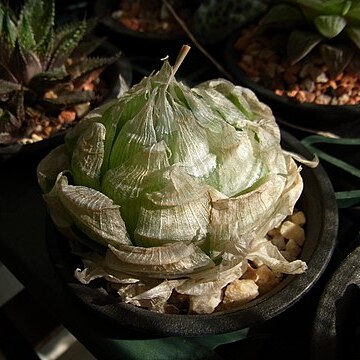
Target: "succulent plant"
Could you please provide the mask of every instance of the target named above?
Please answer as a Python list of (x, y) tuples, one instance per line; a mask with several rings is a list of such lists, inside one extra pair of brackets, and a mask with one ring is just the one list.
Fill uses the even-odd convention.
[(95, 20), (87, 20), (76, 21), (65, 25), (58, 29), (55, 28), (55, 8), (54, 1), (28, 0), (21, 9), (20, 13), (16, 15), (9, 5), (0, 4), (0, 143), (14, 142), (20, 137), (30, 133), (42, 119), (42, 113), (46, 116), (58, 116), (62, 110), (74, 105), (95, 101), (97, 94), (85, 85), (99, 75), (104, 68), (118, 59), (121, 53), (115, 54), (110, 57), (88, 57), (100, 44), (103, 39), (89, 41), (89, 36), (95, 24)]
[(273, 32), (278, 30), (286, 34), (287, 40), (287, 52), (288, 60), (293, 64), (298, 62), (317, 49), (321, 55), (330, 72), (335, 76), (346, 68), (350, 63), (352, 59), (359, 55), (360, 43), (360, 2), (355, 0), (287, 0), (272, 6), (261, 20), (259, 31), (263, 33), (269, 30)]
[(160, 71), (144, 79), (117, 100), (93, 110), (67, 134), (65, 143), (48, 154), (40, 163), (37, 170), (38, 180), (53, 221), (66, 236), (85, 244), (97, 253), (84, 258), (85, 269), (76, 271), (78, 279), (85, 284), (100, 276), (118, 285), (118, 291), (125, 302), (163, 312), (173, 290), (191, 297), (192, 311), (199, 313), (211, 313), (220, 302), (222, 289), (244, 273), (249, 262), (265, 264), (276, 272), (294, 274), (303, 273), (307, 265), (301, 260), (287, 261), (276, 247), (266, 238), (266, 234), (292, 213), (303, 188), (302, 179), (295, 161), (280, 147), (280, 132), (270, 108), (258, 100), (253, 92), (222, 79), (211, 80), (191, 88), (173, 78), (178, 65), (171, 67), (166, 59)]

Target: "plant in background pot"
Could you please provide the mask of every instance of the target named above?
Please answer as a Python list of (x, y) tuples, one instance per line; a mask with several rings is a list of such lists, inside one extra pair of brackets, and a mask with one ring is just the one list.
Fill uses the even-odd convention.
[[(137, 0), (133, 1), (125, 0), (97, 0), (94, 6), (94, 15), (100, 17), (100, 22), (105, 33), (110, 36), (113, 34), (114, 41), (123, 40), (132, 41), (131, 48), (132, 52), (139, 52), (143, 56), (145, 48), (157, 52), (160, 50), (176, 48), (177, 49), (187, 36), (180, 24), (171, 13), (163, 0)], [(183, 0), (171, 0), (167, 2), (175, 11), (179, 17), (189, 27), (191, 27), (193, 13), (199, 5), (200, 0), (193, 1)]]
[[(325, 1), (289, 0), (272, 6), (259, 21), (245, 28), (232, 38), (227, 49), (230, 54), (228, 58), (228, 65), (239, 81), (252, 82), (252, 87), (278, 111), (305, 122), (310, 121), (315, 127), (317, 122), (325, 121), (345, 122), (357, 118), (359, 110), (360, 96), (359, 50), (360, 46), (360, 3), (356, 1), (332, 0)], [(296, 106), (302, 103), (306, 106)]]
[(103, 39), (95, 39), (90, 36), (95, 24), (93, 20), (89, 21), (76, 21), (64, 25), (60, 28), (55, 28), (55, 12), (54, 1), (28, 0), (23, 6), (18, 16), (8, 5), (0, 4), (0, 143), (2, 152), (7, 152), (8, 147), (14, 144), (26, 144), (49, 138), (73, 125), (91, 109), (101, 104), (111, 92), (113, 84), (106, 81), (100, 75), (104, 69), (119, 60), (121, 53), (117, 50), (109, 56), (88, 56), (102, 46)]

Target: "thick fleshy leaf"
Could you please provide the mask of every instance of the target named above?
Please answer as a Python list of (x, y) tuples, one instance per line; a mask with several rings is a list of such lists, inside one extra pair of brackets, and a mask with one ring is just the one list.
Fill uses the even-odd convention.
[(349, 37), (359, 50), (360, 48), (360, 27), (359, 27), (351, 26), (353, 27), (348, 27), (346, 28), (346, 32)]
[[(115, 101), (110, 101), (109, 103), (105, 104), (100, 108), (97, 108), (91, 111), (83, 118), (79, 121), (75, 127), (66, 133), (65, 138), (65, 143), (68, 153), (70, 154), (73, 152), (77, 142), (82, 133), (94, 122), (101, 122), (102, 116), (106, 111), (113, 103)], [(106, 133), (108, 136), (108, 129), (106, 129)]]
[[(214, 266), (213, 262), (198, 246), (192, 246), (188, 247), (184, 255), (179, 254), (179, 259), (169, 262), (175, 257), (170, 254), (172, 249), (176, 244), (170, 244), (170, 245), (154, 247), (149, 251), (149, 249), (137, 251), (136, 247), (130, 248), (118, 247), (123, 250), (119, 250), (115, 247), (110, 245), (105, 260), (105, 265), (111, 269), (135, 275), (139, 278), (145, 277), (166, 279), (182, 277), (201, 270), (205, 268), (210, 268)], [(154, 264), (146, 264), (146, 258), (151, 257)], [(141, 265), (135, 262), (138, 258), (143, 258)], [(159, 259), (159, 263), (156, 263), (155, 259)]]
[(123, 164), (113, 169), (108, 170), (103, 178), (102, 185), (102, 191), (120, 205), (124, 205), (121, 209), (121, 214), (131, 233), (135, 230), (140, 212), (141, 200), (137, 200), (142, 196), (144, 179), (151, 174), (157, 171), (165, 168), (169, 166), (168, 156), (169, 156), (165, 143), (162, 141), (140, 152)]
[(284, 4), (279, 4), (272, 7), (260, 21), (260, 30), (267, 27), (285, 28), (294, 25), (294, 23), (303, 23), (305, 19), (301, 11), (295, 7), (290, 5)]
[(165, 280), (158, 285), (154, 287), (135, 296), (125, 296), (124, 301), (131, 304), (142, 307), (147, 308), (156, 312), (164, 313), (167, 302), (171, 295), (173, 290), (178, 284), (183, 282), (183, 280)]
[(92, 239), (104, 245), (111, 244), (115, 245), (120, 244), (131, 244), (123, 221), (120, 215), (119, 208), (112, 200), (100, 192), (93, 189), (82, 186), (78, 186), (68, 185), (67, 179), (64, 175), (60, 174), (57, 181), (56, 186), (58, 196), (62, 204), (71, 215), (79, 228)]
[(45, 157), (41, 160), (37, 167), (37, 179), (41, 189), (44, 193), (48, 193), (54, 186), (58, 176), (58, 174), (67, 170), (70, 170), (70, 160), (68, 154), (66, 153), (66, 149), (65, 145), (60, 145), (54, 149)]
[(321, 0), (291, 0), (305, 8), (305, 10), (309, 10), (309, 14), (318, 14), (320, 13), (328, 15), (344, 14), (349, 10), (350, 1), (338, 0), (329, 0), (325, 1)]
[(144, 246), (154, 245), (174, 241), (191, 241), (196, 237), (200, 238), (206, 235), (210, 212), (210, 198), (206, 187), (198, 184), (179, 167), (174, 167), (162, 172), (161, 172), (146, 180), (154, 186), (160, 188), (150, 192), (148, 188), (145, 188), (146, 196), (148, 200), (142, 204), (136, 229), (134, 233), (134, 238), (137, 244), (141, 244)]
[(335, 15), (322, 15), (320, 16), (319, 16), (314, 19), (314, 23), (319, 32), (325, 37), (330, 39), (340, 34), (346, 26), (347, 22), (345, 18), (341, 16)]
[(295, 30), (291, 32), (289, 36), (287, 49), (287, 53), (289, 60), (293, 65), (302, 59), (307, 55), (323, 40), (322, 36), (312, 32)]
[(93, 121), (81, 135), (77, 142), (77, 146), (72, 154), (71, 165), (72, 173), (75, 185), (83, 185), (100, 191), (100, 173), (104, 155), (104, 144), (106, 132), (104, 125)]

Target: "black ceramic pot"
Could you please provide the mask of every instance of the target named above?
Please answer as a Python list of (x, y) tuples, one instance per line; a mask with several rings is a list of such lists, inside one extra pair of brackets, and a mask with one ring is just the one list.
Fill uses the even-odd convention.
[[(118, 61), (114, 63), (104, 70), (100, 76), (109, 86), (110, 92), (104, 100), (103, 103), (107, 102), (117, 97), (131, 86), (132, 80), (132, 71), (131, 64), (125, 55), (122, 55)], [(6, 161), (15, 157), (36, 154), (40, 152), (47, 153), (52, 149), (60, 144), (63, 140), (66, 130), (59, 132), (48, 138), (38, 142), (23, 145), (21, 144), (14, 144), (6, 146), (0, 146), (0, 161)], [(95, 55), (106, 56), (110, 56), (116, 54), (119, 50), (116, 46), (109, 42), (105, 42), (100, 45), (95, 54)]]
[(231, 35), (226, 42), (224, 55), (224, 59), (227, 69), (233, 78), (233, 81), (240, 85), (251, 89), (255, 92), (259, 99), (271, 107), (274, 113), (278, 118), (280, 123), (283, 123), (289, 126), (308, 128), (310, 130), (331, 132), (342, 137), (360, 137), (360, 104), (356, 105), (320, 105), (307, 103), (299, 104), (284, 96), (280, 96), (256, 82), (252, 80), (239, 68), (238, 64), (240, 57), (239, 52), (235, 50), (234, 45), (240, 35), (241, 29)]
[[(321, 165), (314, 169), (305, 167), (301, 170), (304, 183), (304, 189), (297, 206), (304, 211), (307, 217), (306, 232), (306, 240), (300, 258), (308, 263), (308, 270), (300, 275), (288, 276), (273, 290), (236, 310), (218, 312), (208, 315), (184, 315), (160, 314), (123, 303), (108, 294), (101, 283), (94, 282), (89, 285), (83, 285), (75, 280), (73, 274), (79, 260), (71, 254), (66, 238), (58, 232), (49, 219), (47, 229), (47, 239), (50, 254), (54, 265), (74, 296), (80, 300), (84, 306), (103, 319), (113, 325), (153, 336), (160, 335), (194, 336), (224, 333), (242, 329), (268, 320), (283, 312), (294, 304), (304, 296), (318, 280), (324, 271), (332, 255), (337, 234), (338, 222), (338, 213), (333, 188), (327, 175)], [(282, 134), (283, 148), (299, 153), (308, 158), (312, 158), (312, 154), (308, 152), (297, 139), (285, 132)]]
[(112, 13), (118, 9), (119, 1), (117, 0), (96, 0), (93, 9), (94, 16), (99, 17), (99, 32), (110, 38), (113, 42), (128, 53), (142, 56), (156, 53), (159, 59), (166, 56), (172, 57), (176, 55), (183, 44), (189, 43), (188, 37), (184, 34), (177, 34), (155, 33), (134, 31), (122, 25), (112, 17)]

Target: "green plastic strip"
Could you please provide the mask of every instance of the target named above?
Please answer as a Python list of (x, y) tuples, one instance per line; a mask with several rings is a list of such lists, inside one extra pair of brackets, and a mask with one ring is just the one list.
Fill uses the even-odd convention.
[[(356, 177), (360, 178), (360, 170), (356, 167), (351, 165), (346, 162), (327, 153), (312, 145), (318, 143), (325, 143), (337, 145), (356, 146), (360, 145), (360, 138), (329, 138), (316, 135), (312, 135), (314, 136), (309, 136), (300, 141), (309, 151), (317, 154), (319, 158), (347, 172)], [(338, 208), (346, 208), (351, 207), (360, 203), (360, 190), (352, 190), (350, 191), (335, 192)]]
[(335, 194), (336, 196), (337, 204), (339, 208), (347, 208), (351, 207), (360, 203), (360, 190), (355, 190), (351, 191), (337, 192)]
[(220, 360), (223, 358), (213, 350), (220, 345), (236, 342), (246, 338), (248, 332), (248, 328), (224, 334), (196, 337), (173, 337), (159, 338), (144, 340), (118, 340), (117, 344), (124, 359), (131, 360), (212, 360)]

